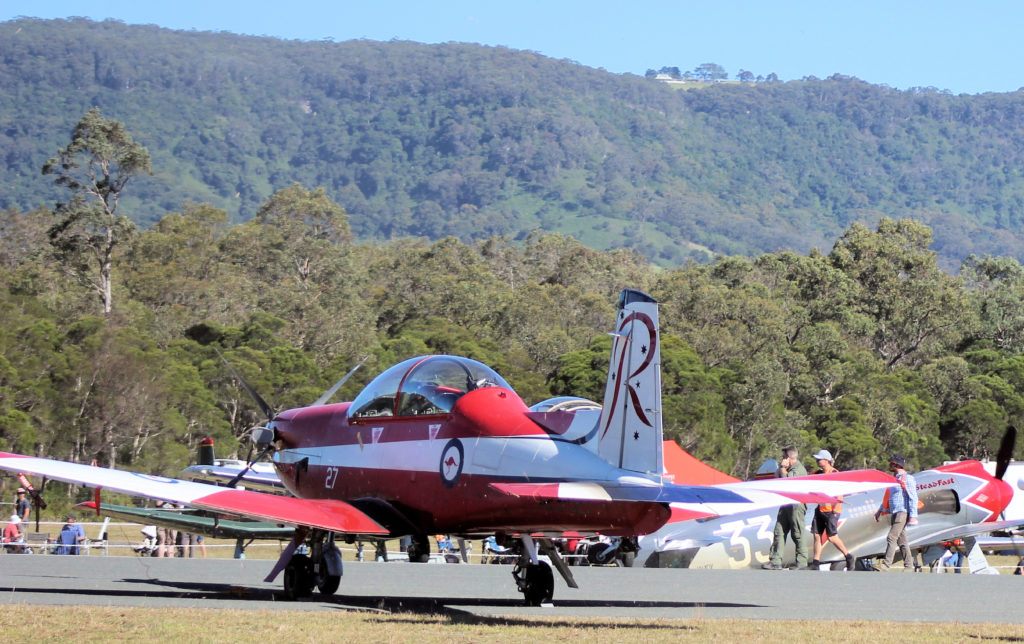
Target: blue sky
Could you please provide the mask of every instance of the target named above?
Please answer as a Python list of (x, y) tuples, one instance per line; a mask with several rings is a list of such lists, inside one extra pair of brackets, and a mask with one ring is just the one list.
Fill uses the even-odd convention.
[(53, 0), (5, 0), (0, 3), (0, 22), (21, 16), (46, 18), (87, 17), (99, 20), (111, 18), (130, 24), (155, 24), (166, 28), (218, 31), (306, 40), (395, 39), (428, 43), (469, 42), (528, 50), (616, 73), (643, 74), (647, 69), (674, 66), (686, 71), (708, 62), (719, 63), (734, 78), (742, 68), (760, 76), (774, 72), (783, 80), (840, 73), (901, 89), (930, 86), (958, 93), (1005, 92), (1024, 87), (1024, 3), (1019, 0), (841, 1), (661, 0), (544, 0), (448, 0), (441, 2), (394, 0), (175, 0), (96, 0), (89, 2)]

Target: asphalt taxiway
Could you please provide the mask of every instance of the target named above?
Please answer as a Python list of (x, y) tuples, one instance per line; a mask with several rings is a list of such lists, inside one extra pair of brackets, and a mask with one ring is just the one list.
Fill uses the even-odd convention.
[(799, 619), (1024, 623), (1024, 577), (1008, 575), (971, 575), (908, 573), (777, 571), (728, 571), (594, 567), (573, 567), (580, 589), (569, 589), (557, 574), (553, 606), (525, 608), (507, 566), (475, 564), (345, 563), (341, 587), (334, 597), (314, 596), (294, 602), (282, 599), (279, 584), (262, 581), (273, 565), (271, 560), (167, 559), (110, 556), (4, 555), (0, 557), (0, 604), (34, 604), (312, 610), (361, 610), (439, 614), (570, 616), (575, 617)]

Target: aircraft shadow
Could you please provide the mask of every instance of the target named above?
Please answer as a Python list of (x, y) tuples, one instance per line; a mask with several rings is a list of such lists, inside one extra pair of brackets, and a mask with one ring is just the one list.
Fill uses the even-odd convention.
[[(311, 597), (299, 600), (295, 604), (314, 602), (331, 606), (338, 610), (378, 612), (390, 614), (409, 613), (424, 615), (444, 616), (456, 623), (510, 623), (530, 621), (504, 616), (487, 616), (471, 612), (473, 608), (497, 608), (520, 609), (524, 607), (521, 599), (493, 598), (391, 596), (381, 597), (358, 596), (341, 594), (327, 597), (314, 593)], [(241, 601), (286, 603), (280, 590), (218, 583), (171, 581), (150, 578), (146, 579), (124, 578), (125, 583), (160, 587), (164, 590), (102, 589), (73, 589), (57, 587), (0, 587), (0, 593), (35, 593), (57, 595), (79, 595), (101, 597), (117, 597), (179, 599), (195, 599), (217, 601)], [(664, 609), (761, 608), (758, 604), (723, 602), (628, 600), (585, 600), (556, 598), (555, 605), (560, 608), (653, 608)], [(538, 608), (536, 617), (544, 617), (544, 608)]]
[[(446, 617), (452, 625), (516, 625), (533, 626), (537, 625), (536, 619), (549, 617), (545, 608), (525, 609), (522, 599), (459, 598), (386, 597), (381, 598), (335, 596), (331, 600), (341, 610), (359, 610), (380, 612), (392, 615), (411, 614), (421, 616)], [(756, 608), (756, 605), (732, 603), (712, 602), (640, 601), (616, 600), (562, 600), (555, 598), (554, 605), (558, 609), (579, 608), (592, 608), (596, 610), (618, 607), (631, 608), (698, 609), (705, 608)], [(643, 630), (670, 629), (677, 632), (681, 627), (677, 624), (658, 622), (629, 623), (628, 628)], [(474, 608), (529, 610), (528, 615), (490, 615), (473, 612)], [(587, 619), (587, 615), (579, 615), (576, 622), (566, 621), (556, 621), (553, 625), (578, 626), (580, 619)], [(417, 617), (411, 615), (406, 621), (413, 623), (418, 622)], [(387, 622), (392, 622), (396, 618), (390, 617)], [(681, 614), (680, 618), (688, 617)]]
[(75, 595), (121, 597), (137, 597), (179, 599), (239, 600), (274, 601), (281, 599), (277, 591), (219, 584), (161, 582), (157, 580), (123, 579), (127, 583), (145, 583), (177, 588), (177, 590), (156, 591), (152, 590), (62, 588), (54, 587), (0, 586), (0, 593), (30, 593), (71, 596)]
[[(509, 617), (481, 615), (470, 611), (475, 608), (522, 609), (524, 605), (522, 599), (447, 597), (396, 596), (362, 596), (339, 594), (327, 597), (315, 593), (298, 603), (310, 601), (334, 606), (338, 610), (377, 612), (389, 614), (411, 613), (421, 615), (445, 616), (454, 623), (466, 624), (511, 623), (517, 621)], [(698, 602), (651, 600), (596, 600), (556, 599), (554, 603), (558, 608), (611, 608), (699, 609), (730, 609), (763, 608), (758, 604), (727, 602)], [(230, 587), (231, 599), (247, 599), (258, 600), (270, 598), (281, 601), (282, 593), (270, 590), (243, 588), (240, 595), (238, 587)], [(158, 585), (174, 587), (193, 593), (217, 587), (224, 593), (224, 585), (187, 582), (169, 582), (153, 579), (140, 581)], [(537, 608), (537, 617), (543, 617), (545, 608)], [(518, 620), (525, 624), (529, 620)]]

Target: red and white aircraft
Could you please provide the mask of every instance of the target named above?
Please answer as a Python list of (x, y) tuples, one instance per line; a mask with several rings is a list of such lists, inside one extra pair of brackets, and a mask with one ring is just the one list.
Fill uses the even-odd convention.
[[(832, 500), (834, 496), (891, 486), (894, 479), (878, 471), (849, 472), (805, 481), (767, 480), (721, 486), (677, 485), (663, 477), (658, 303), (642, 292), (626, 289), (620, 296), (604, 404), (552, 405), (549, 400), (529, 408), (497, 373), (475, 360), (444, 355), (409, 358), (381, 373), (350, 403), (325, 404), (326, 395), (310, 407), (282, 411), (253, 433), (255, 442), (272, 455), (272, 462), (291, 497), (0, 452), (0, 468), (184, 504), (201, 509), (294, 525), (295, 537), (267, 578), (272, 581), (283, 569), (285, 593), (292, 598), (310, 594), (315, 586), (325, 595), (337, 591), (343, 568), (335, 539), (411, 536), (410, 560), (423, 559), (428, 553), (427, 534), (480, 538), (496, 533), (520, 538), (523, 549), (512, 575), (529, 605), (551, 601), (554, 574), (538, 553), (546, 554), (571, 588), (576, 584), (550, 540), (567, 531), (630, 537), (655, 532), (673, 515), (694, 518), (718, 516), (752, 508)], [(294, 552), (307, 543), (309, 555)]]
[[(959, 539), (970, 542), (969, 551), (974, 551), (974, 536), (1024, 525), (1024, 514), (1009, 507), (1014, 495), (1013, 487), (1003, 480), (1016, 438), (1016, 431), (1011, 428), (1004, 437), (999, 459), (1002, 464), (994, 467), (994, 477), (980, 462), (972, 460), (952, 463), (914, 473), (919, 498), (918, 523), (907, 528), (908, 543), (912, 548), (921, 549)], [(641, 537), (635, 565), (653, 567), (712, 568), (728, 569), (759, 568), (768, 561), (776, 515), (773, 509), (758, 508), (700, 522), (671, 520), (656, 532)], [(883, 489), (845, 497), (839, 521), (840, 535), (849, 551), (859, 559), (879, 556), (885, 552), (889, 520), (875, 521), (875, 513), (883, 503)], [(698, 461), (670, 441), (665, 447), (667, 467), (677, 482), (691, 484), (711, 482), (715, 476), (730, 478)], [(822, 553), (823, 567), (845, 568), (844, 556), (829, 542), (825, 542)], [(990, 571), (981, 552), (969, 552), (972, 572)], [(924, 555), (926, 564), (942, 553), (942, 547)], [(794, 546), (789, 542), (787, 556), (792, 560)], [(810, 508), (805, 517), (809, 526), (813, 513)]]

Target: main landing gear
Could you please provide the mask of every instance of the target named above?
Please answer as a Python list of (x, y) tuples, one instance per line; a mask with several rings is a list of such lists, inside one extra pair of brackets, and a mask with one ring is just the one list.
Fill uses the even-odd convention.
[(429, 561), (430, 555), (430, 547), (427, 535), (421, 534), (414, 534), (409, 537), (410, 541), (406, 549), (408, 560), (413, 563), (425, 563)]
[(540, 560), (538, 556), (538, 549), (547, 556), (571, 588), (578, 587), (570, 571), (558, 554), (550, 539), (539, 539), (535, 541), (531, 536), (521, 536), (522, 552), (513, 569), (512, 574), (516, 582), (518, 590), (523, 594), (526, 606), (538, 606), (551, 602), (553, 597), (554, 581), (552, 569), (548, 563)]
[(272, 581), (283, 567), (284, 594), (287, 599), (294, 600), (311, 595), (314, 589), (327, 596), (332, 595), (338, 590), (343, 572), (341, 554), (334, 542), (334, 534), (319, 530), (314, 530), (309, 533), (308, 552), (297, 552), (298, 548), (306, 541), (306, 532), (300, 529), (296, 531), (296, 535), (292, 542), (282, 555), (277, 564), (265, 581)]

